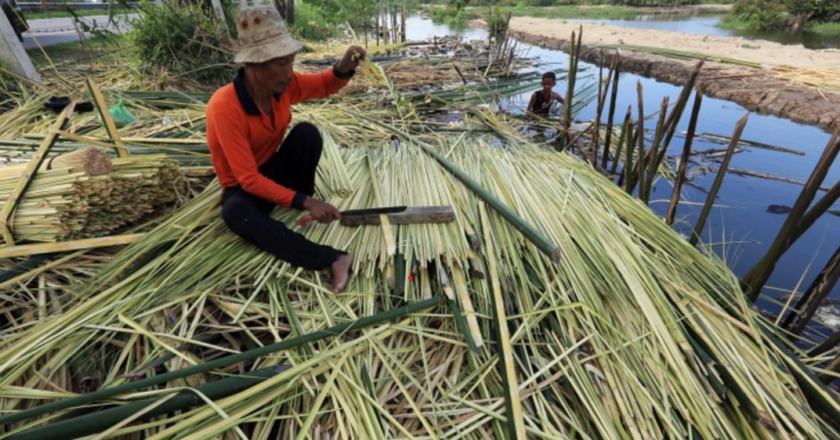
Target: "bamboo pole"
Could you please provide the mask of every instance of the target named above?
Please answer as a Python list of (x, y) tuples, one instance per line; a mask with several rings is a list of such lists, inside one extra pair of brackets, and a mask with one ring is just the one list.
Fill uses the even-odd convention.
[[(840, 131), (836, 131), (830, 140), (820, 159), (817, 163), (809, 179), (787, 217), (780, 231), (767, 253), (747, 274), (741, 281), (742, 290), (752, 302), (757, 300), (763, 287), (766, 283), (780, 258), (801, 235), (805, 230), (800, 225), (819, 188), (824, 180), (830, 168), (840, 151)], [(817, 220), (815, 216), (809, 216), (809, 222)]]
[[(625, 116), (621, 131), (619, 135), (618, 143), (616, 147), (616, 151), (610, 171), (610, 175), (614, 176), (616, 174), (618, 165), (621, 157), (622, 150), (626, 142), (626, 140), (630, 135), (632, 129), (631, 128), (632, 109), (629, 105)], [(617, 186), (621, 186), (620, 178)]]
[(693, 141), (695, 134), (700, 110), (702, 102), (702, 92), (699, 86), (695, 95), (695, 99), (686, 139), (677, 172), (676, 179), (665, 222), (669, 225), (673, 225), (682, 187), (685, 181), (685, 175)]
[[(606, 170), (610, 154), (610, 149), (612, 137), (612, 132), (617, 102), (617, 96), (619, 87), (620, 67), (621, 66), (620, 55), (618, 51), (616, 51), (613, 58), (614, 70), (612, 92), (607, 125), (604, 153), (602, 161), (602, 167)], [(618, 156), (618, 152), (615, 159), (617, 162)]]
[(749, 118), (749, 113), (737, 122), (731, 141), (709, 194), (693, 232), (692, 236), (689, 241), (692, 246), (696, 246), (698, 242), (704, 226), (724, 179), (730, 161), (733, 153), (738, 144), (739, 140)]
[[(818, 376), (825, 384), (830, 384), (836, 380), (837, 380), (840, 375), (840, 354), (838, 354), (824, 369), (828, 372), (823, 373)], [(835, 374), (829, 374), (829, 372), (833, 373)]]
[[(58, 134), (52, 133), (47, 136), (30, 161), (17, 184), (10, 194), (0, 213), (0, 228), (6, 245), (14, 245), (13, 226), (11, 222), (14, 211), (44, 160), (48, 152), (58, 139)], [(76, 104), (75, 101), (71, 101), (52, 126), (53, 130), (63, 130), (72, 115)]]
[(791, 245), (797, 240), (826, 212), (832, 207), (837, 200), (840, 200), (840, 181), (839, 181), (827, 191), (820, 200), (813, 204), (813, 206), (802, 218), (798, 223), (794, 231), (789, 245)]
[(351, 331), (371, 326), (418, 311), (436, 306), (441, 303), (441, 298), (437, 296), (427, 300), (421, 301), (349, 322), (266, 346), (217, 359), (193, 366), (136, 381), (98, 390), (98, 391), (70, 398), (0, 417), (0, 424), (7, 424), (29, 419), (49, 413), (63, 410), (97, 401), (106, 399), (122, 393), (165, 383), (169, 381), (207, 372), (238, 363), (247, 361), (297, 347)]
[(657, 159), (659, 148), (665, 128), (665, 113), (666, 113), (669, 101), (669, 97), (666, 96), (663, 100), (660, 111), (660, 117), (657, 123), (655, 131), (654, 141), (651, 146), (649, 157), (644, 165), (648, 167), (647, 174), (648, 181), (644, 188), (643, 201), (648, 205), (658, 167)]
[(121, 140), (117, 129), (110, 115), (107, 105), (101, 92), (96, 84), (91, 78), (87, 78), (86, 81), (93, 98), (94, 103), (102, 120), (105, 125), (106, 130), (109, 136), (115, 142), (115, 147), (118, 157), (124, 157), (128, 156), (128, 152), (125, 148)]
[(516, 376), (516, 365), (513, 359), (513, 348), (511, 344), (507, 318), (506, 316), (504, 299), (502, 295), (492, 233), (489, 224), (489, 220), (484, 203), (479, 203), (479, 208), (484, 236), (486, 259), (489, 265), (488, 270), (492, 292), (493, 318), (497, 337), (496, 346), (499, 353), (499, 366), (504, 387), (508, 434), (508, 440), (526, 440), (522, 408)]
[(44, 243), (27, 245), (7, 246), (0, 247), (0, 259), (48, 254), (71, 251), (92, 249), (113, 246), (130, 244), (140, 239), (145, 234), (139, 233), (115, 236), (91, 238), (54, 243)]
[(819, 345), (807, 353), (809, 357), (816, 357), (821, 355), (831, 350), (840, 345), (840, 331), (838, 331), (824, 341)]
[(832, 290), (840, 279), (840, 248), (839, 246), (824, 268), (817, 276), (807, 291), (805, 292), (797, 303), (795, 308), (798, 312), (792, 311), (781, 326), (786, 329), (793, 335), (801, 335), (826, 298), (828, 297)]
[[(617, 58), (614, 56), (606, 77), (606, 84), (603, 84), (603, 51), (601, 51), (601, 66), (599, 66), (599, 81), (598, 102), (591, 147), (591, 158), (593, 167), (598, 168), (598, 155), (600, 140), (600, 122), (613, 75), (613, 72), (616, 67)], [(611, 135), (611, 121), (607, 128), (606, 135), (606, 139), (610, 139)], [(605, 148), (608, 148), (609, 144), (605, 139)], [(600, 169), (605, 169), (607, 165), (603, 164)], [(614, 110), (615, 104), (611, 104), (611, 110)], [(608, 156), (608, 152), (605, 152), (604, 157)]]
[(628, 181), (629, 187), (629, 192), (632, 194), (637, 184), (641, 184), (640, 193), (641, 199), (644, 193), (645, 177), (645, 134), (644, 123), (645, 117), (644, 112), (643, 89), (641, 81), (637, 81), (638, 109), (639, 116), (637, 134), (639, 151), (637, 159), (637, 165), (639, 169), (637, 176), (633, 176), (632, 181)]
[(578, 67), (578, 63), (582, 46), (581, 42), (582, 36), (582, 27), (581, 25), (577, 39), (576, 32), (572, 32), (570, 43), (571, 44), (569, 52), (570, 56), (569, 69), (567, 76), (567, 89), (564, 108), (565, 112), (563, 120), (564, 133), (561, 142), (561, 151), (571, 145), (571, 134), (570, 134), (572, 114), (572, 108), (574, 97), (574, 91)]
[[(181, 391), (169, 397), (153, 398), (131, 403), (34, 428), (10, 435), (6, 440), (35, 440), (70, 439), (97, 434), (127, 419), (136, 417), (133, 422), (145, 421), (160, 415), (183, 410), (199, 405), (206, 404), (207, 400), (216, 401), (243, 391), (291, 368), (289, 365), (278, 365), (264, 369), (203, 384), (192, 390)], [(141, 415), (137, 414), (149, 409)]]
[(705, 61), (701, 59), (695, 66), (689, 76), (676, 104), (669, 115), (666, 125), (669, 128), (664, 141), (664, 146), (657, 160), (657, 168), (663, 159), (666, 151), (676, 131), (679, 122), (690, 97), (692, 91), (696, 83), (699, 74), (703, 66)]

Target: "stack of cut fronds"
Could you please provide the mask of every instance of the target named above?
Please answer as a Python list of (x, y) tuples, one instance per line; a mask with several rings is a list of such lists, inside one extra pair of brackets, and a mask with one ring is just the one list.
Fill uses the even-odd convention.
[[(185, 192), (184, 180), (176, 161), (161, 155), (136, 156), (111, 160), (102, 153), (83, 152), (78, 154), (69, 154), (70, 159), (62, 161), (58, 157), (51, 164), (61, 163), (64, 167), (47, 171), (39, 171), (19, 204), (12, 219), (12, 227), (17, 240), (51, 242), (74, 238), (82, 238), (102, 236), (141, 219), (155, 210), (174, 201)], [(0, 167), (0, 206), (5, 204), (20, 177), (19, 167), (15, 165), (13, 172), (6, 172)]]
[(761, 65), (756, 63), (730, 58), (695, 52), (674, 50), (665, 48), (644, 46), (626, 45), (593, 45), (593, 47), (608, 49), (619, 49), (629, 51), (649, 53), (669, 57), (696, 60), (700, 60), (704, 59), (713, 62), (742, 66), (756, 69), (760, 69)]
[[(170, 381), (165, 389), (120, 393), (123, 401), (154, 398), (163, 404), (167, 393), (280, 365), (291, 366), (242, 391), (231, 390), (208, 407), (166, 412), (142, 424), (98, 414), (91, 420), (113, 429), (101, 438), (176, 438), (186, 432), (195, 439), (228, 438), (503, 438), (505, 432), (522, 432), (530, 438), (721, 438), (725, 439), (834, 438), (839, 434), (817, 415), (840, 411), (835, 397), (823, 388), (820, 409), (811, 409), (808, 398), (821, 399), (799, 381), (808, 374), (773, 338), (765, 322), (742, 296), (736, 279), (720, 261), (700, 254), (644, 206), (577, 158), (521, 144), (516, 150), (438, 135), (436, 144), (447, 160), (491, 192), (497, 206), (507, 206), (510, 212), (486, 211), (483, 198), (413, 144), (358, 145), (340, 152), (331, 140), (325, 144), (324, 170), (318, 177), (318, 195), (341, 209), (399, 205), (454, 205), (458, 220), (451, 224), (344, 228), (337, 225), (313, 225), (303, 231), (310, 238), (354, 253), (354, 275), (342, 296), (329, 294), (319, 273), (298, 271), (232, 234), (220, 219), (219, 186), (215, 184), (97, 270), (93, 276), (64, 290), (44, 284), (49, 303), (30, 289), (14, 290), (4, 318), (5, 338), (0, 353), (0, 405), (7, 414), (68, 396), (79, 389), (71, 377), (94, 377), (106, 389), (135, 377), (174, 371), (221, 356), (298, 337), (442, 294), (448, 305), (385, 325), (352, 330), (242, 363)], [(557, 265), (508, 220), (512, 212), (563, 252)], [(290, 226), (300, 213), (278, 209), (274, 217)], [(20, 424), (3, 427), (8, 432), (25, 428)], [(21, 285), (38, 284), (39, 275)]]
[(771, 73), (775, 77), (796, 81), (822, 88), (835, 91), (840, 91), (840, 68), (829, 68), (821, 69), (809, 68), (798, 66), (781, 65), (774, 68)]
[[(40, 168), (40, 172), (52, 169), (61, 169), (66, 168), (71, 172), (81, 172), (87, 175), (96, 175), (109, 173), (113, 171), (113, 166), (110, 158), (105, 150), (94, 147), (88, 147), (47, 158)], [(0, 167), (0, 179), (15, 177), (21, 177), (27, 164), (23, 163), (18, 165)]]

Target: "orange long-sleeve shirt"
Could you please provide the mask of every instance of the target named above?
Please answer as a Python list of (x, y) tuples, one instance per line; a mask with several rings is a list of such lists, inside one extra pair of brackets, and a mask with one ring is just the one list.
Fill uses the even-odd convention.
[(306, 196), (300, 195), (296, 197), (296, 192), (277, 183), (259, 173), (258, 168), (274, 154), (284, 137), (291, 120), (291, 106), (307, 100), (324, 98), (336, 93), (347, 84), (348, 80), (339, 78), (333, 69), (316, 74), (295, 73), (293, 79), (284, 93), (275, 96), (272, 100), (274, 123), (256, 105), (243, 85), (244, 70), (241, 70), (234, 81), (216, 91), (207, 105), (207, 136), (212, 162), (221, 185), (226, 188), (240, 185), (246, 192), (284, 207), (301, 205)]

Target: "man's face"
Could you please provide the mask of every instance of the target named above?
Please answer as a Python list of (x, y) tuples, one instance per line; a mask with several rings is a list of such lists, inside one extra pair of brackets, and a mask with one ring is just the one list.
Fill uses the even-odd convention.
[(542, 81), (542, 85), (544, 93), (548, 93), (552, 90), (556, 83), (555, 81), (549, 78), (544, 78)]
[(282, 94), (286, 90), (292, 79), (294, 74), (293, 65), (296, 53), (286, 56), (272, 59), (257, 66), (255, 70), (255, 78), (259, 84), (277, 94)]

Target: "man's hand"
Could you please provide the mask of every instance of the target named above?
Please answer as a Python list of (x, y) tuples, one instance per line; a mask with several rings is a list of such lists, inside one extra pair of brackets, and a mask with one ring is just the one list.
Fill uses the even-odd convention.
[(319, 200), (308, 196), (304, 203), (304, 208), (308, 211), (311, 218), (323, 224), (330, 223), (340, 218), (340, 213), (334, 206)]
[(347, 74), (359, 67), (366, 57), (366, 53), (365, 49), (359, 46), (350, 46), (337, 66), (338, 71), (343, 74)]
[(556, 92), (552, 92), (553, 98), (562, 104), (564, 103), (564, 99), (557, 93)]

